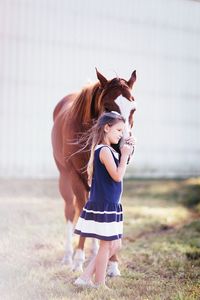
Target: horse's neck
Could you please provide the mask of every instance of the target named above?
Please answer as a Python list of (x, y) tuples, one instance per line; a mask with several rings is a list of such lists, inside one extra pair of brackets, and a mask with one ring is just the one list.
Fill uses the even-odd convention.
[(86, 87), (79, 93), (74, 101), (74, 102), (71, 109), (71, 115), (73, 119), (79, 121), (77, 122), (81, 122), (82, 125), (86, 124), (86, 125), (91, 123), (96, 113), (97, 108), (96, 107), (98, 100), (98, 93), (99, 85), (97, 82), (96, 84)]

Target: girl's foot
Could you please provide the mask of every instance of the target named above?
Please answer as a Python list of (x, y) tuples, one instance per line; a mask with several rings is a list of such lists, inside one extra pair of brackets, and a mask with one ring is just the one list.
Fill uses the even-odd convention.
[(93, 284), (93, 287), (103, 289), (107, 289), (105, 290), (111, 291), (111, 290), (107, 285), (103, 283), (98, 283), (100, 284)]
[(83, 286), (88, 287), (95, 287), (95, 286), (91, 280), (86, 281), (88, 280), (81, 279), (80, 277), (76, 279), (74, 283), (74, 285), (79, 286), (85, 287)]

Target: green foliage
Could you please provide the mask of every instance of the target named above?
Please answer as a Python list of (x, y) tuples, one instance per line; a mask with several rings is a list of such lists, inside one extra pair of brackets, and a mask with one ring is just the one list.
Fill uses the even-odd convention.
[[(145, 198), (161, 199), (179, 203), (189, 208), (192, 208), (200, 213), (200, 178), (190, 178), (192, 179), (162, 180), (150, 180), (146, 181), (138, 180), (135, 183), (135, 190), (128, 190), (128, 196), (139, 196)], [(131, 185), (131, 181), (127, 180), (126, 185), (129, 189)]]

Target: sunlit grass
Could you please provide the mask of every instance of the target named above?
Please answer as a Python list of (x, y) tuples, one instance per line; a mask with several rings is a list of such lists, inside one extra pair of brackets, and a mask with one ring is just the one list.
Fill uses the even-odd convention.
[[(65, 226), (63, 207), (63, 202), (57, 191), (57, 182), (49, 180), (39, 181), (1, 181), (0, 192), (0, 230), (1, 234), (0, 245), (0, 300), (44, 300), (105, 299), (158, 300), (162, 299), (177, 300), (199, 300), (200, 290), (200, 225), (198, 212), (200, 179), (189, 179), (187, 180), (143, 180), (133, 180), (124, 182), (124, 194), (122, 199), (124, 210), (124, 232), (123, 247), (119, 256), (122, 276), (118, 278), (107, 278), (107, 285), (113, 289), (109, 292), (77, 288), (73, 284), (74, 279), (78, 276), (60, 263), (64, 252)], [(86, 252), (88, 256), (90, 241), (86, 241)], [(74, 245), (78, 238), (74, 237)]]

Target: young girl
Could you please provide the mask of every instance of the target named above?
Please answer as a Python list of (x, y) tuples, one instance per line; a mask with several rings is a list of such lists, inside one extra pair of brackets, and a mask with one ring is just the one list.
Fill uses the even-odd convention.
[[(92, 286), (97, 287), (101, 285), (105, 286), (106, 269), (110, 257), (117, 253), (121, 246), (121, 240), (123, 229), (123, 215), (120, 200), (122, 192), (122, 179), (125, 173), (128, 159), (133, 150), (133, 138), (128, 138), (125, 144), (120, 148), (121, 156), (119, 163), (118, 153), (111, 147), (111, 144), (117, 144), (122, 137), (125, 126), (125, 119), (119, 114), (114, 111), (109, 113), (104, 113), (98, 120), (92, 131), (92, 143), (91, 154), (87, 169), (91, 189), (89, 198), (76, 225), (75, 232), (84, 237), (93, 237), (100, 240), (99, 249), (97, 254), (91, 261), (81, 276), (75, 281), (75, 285), (88, 286)], [(93, 275), (95, 275), (94, 282), (92, 280)]]

